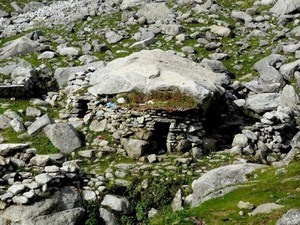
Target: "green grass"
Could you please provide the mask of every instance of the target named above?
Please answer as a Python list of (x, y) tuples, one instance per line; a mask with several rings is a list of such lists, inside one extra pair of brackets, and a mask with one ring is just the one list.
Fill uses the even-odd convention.
[[(288, 209), (300, 207), (300, 194), (299, 190), (300, 184), (299, 178), (300, 170), (300, 164), (299, 161), (292, 164), (287, 167), (287, 173), (283, 174), (275, 175), (275, 169), (273, 167), (269, 167), (265, 172), (256, 172), (257, 176), (256, 178), (252, 178), (250, 184), (234, 191), (222, 197), (205, 202), (199, 206), (190, 209), (186, 209), (176, 213), (172, 213), (168, 207), (161, 213), (150, 221), (150, 225), (171, 225), (175, 224), (186, 225), (190, 225), (194, 224), (192, 220), (204, 221), (206, 225), (221, 225), (225, 224), (232, 225), (239, 224), (256, 225), (275, 224), (276, 222)], [(284, 208), (274, 211), (269, 214), (264, 214), (253, 216), (246, 214), (250, 211), (244, 211), (245, 216), (240, 216), (239, 213), (240, 209), (236, 208), (239, 201), (248, 201), (257, 206), (257, 205), (270, 202), (276, 202), (285, 206)]]
[[(182, 93), (177, 89), (172, 90), (161, 90), (153, 91), (149, 94), (145, 94), (140, 92), (136, 92), (124, 93), (117, 96), (120, 97), (124, 97), (127, 103), (124, 104), (124, 106), (129, 108), (150, 109), (162, 109), (170, 111), (177, 110), (181, 110), (192, 109), (198, 107), (197, 101), (192, 97)], [(148, 101), (152, 101), (154, 104), (147, 104)]]
[(6, 143), (23, 143), (27, 142), (30, 143), (30, 147), (38, 149), (37, 150), (37, 154), (50, 154), (59, 153), (59, 151), (44, 134), (39, 134), (32, 136), (24, 136), (24, 137), (20, 139), (19, 137), (20, 133), (15, 132), (12, 128), (7, 128), (7, 129), (0, 131), (0, 135), (4, 137)]
[[(20, 99), (16, 100), (12, 98), (0, 98), (0, 114), (3, 114), (6, 110), (10, 109), (14, 111), (23, 110), (21, 109), (25, 110), (29, 105), (29, 100), (24, 99)], [(3, 106), (7, 104), (7, 107), (5, 107)]]

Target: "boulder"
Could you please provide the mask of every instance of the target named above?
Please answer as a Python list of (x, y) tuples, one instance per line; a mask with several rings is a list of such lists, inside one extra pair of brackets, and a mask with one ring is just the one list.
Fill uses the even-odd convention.
[(148, 93), (154, 90), (163, 89), (165, 90), (177, 88), (184, 93), (194, 97), (201, 105), (206, 110), (213, 98), (224, 93), (223, 85), (229, 82), (229, 78), (224, 73), (215, 73), (211, 70), (207, 68), (203, 68), (200, 64), (194, 62), (188, 59), (183, 58), (170, 51), (164, 51), (157, 49), (153, 50), (144, 50), (134, 53), (127, 57), (117, 59), (109, 63), (105, 66), (97, 70), (91, 75), (90, 82), (91, 86), (88, 90), (93, 96), (108, 94), (114, 94), (136, 90), (144, 93)]
[(254, 216), (260, 214), (266, 214), (270, 213), (274, 210), (280, 209), (281, 208), (285, 206), (274, 203), (264, 203), (266, 204), (262, 204), (258, 206), (250, 213), (249, 214), (249, 215)]
[(66, 123), (59, 123), (55, 124), (49, 125), (44, 128), (44, 131), (46, 135), (55, 147), (59, 149), (63, 154), (69, 154), (82, 146), (82, 143), (78, 133), (74, 128), (73, 126)]
[(106, 225), (119, 225), (118, 220), (118, 219), (115, 215), (115, 214), (104, 208), (101, 208), (99, 209), (100, 217), (104, 220), (105, 224)]
[(300, 98), (299, 96), (292, 85), (286, 85), (283, 89), (279, 99), (279, 104), (280, 106), (289, 108), (292, 110), (296, 111), (300, 111)]
[(50, 124), (54, 123), (55, 122), (46, 114), (44, 115), (43, 116), (38, 118), (28, 127), (27, 132), (29, 135), (33, 135), (38, 133), (38, 132), (42, 131), (43, 128)]
[(19, 55), (24, 55), (31, 52), (40, 51), (41, 51), (47, 48), (43, 45), (37, 42), (30, 39), (29, 37), (25, 36), (9, 42), (7, 42), (0, 50), (0, 60), (6, 59), (10, 57), (13, 57)]
[(11, 121), (7, 116), (0, 114), (0, 130), (6, 129), (6, 128), (10, 127), (10, 123)]
[(296, 14), (300, 8), (300, 1), (298, 0), (278, 0), (276, 4), (270, 9), (270, 12), (275, 14), (280, 15), (290, 14), (295, 12)]
[(257, 113), (263, 113), (263, 112), (275, 110), (278, 106), (279, 104), (280, 94), (276, 93), (260, 93), (252, 95), (251, 96), (250, 94), (246, 100), (246, 104), (245, 107), (250, 109), (256, 112)]
[(5, 156), (10, 155), (18, 151), (20, 151), (28, 147), (30, 145), (26, 144), (17, 144), (10, 143), (6, 144), (0, 144), (0, 154), (1, 156)]
[(148, 3), (141, 7), (137, 14), (138, 17), (145, 17), (147, 21), (148, 24), (154, 23), (160, 20), (162, 20), (168, 17), (170, 17), (174, 16), (174, 14), (172, 10), (167, 7), (165, 3)]
[(247, 181), (246, 175), (252, 172), (257, 169), (265, 167), (263, 165), (248, 163), (243, 164), (229, 165), (214, 169), (206, 173), (196, 180), (193, 181), (192, 185), (193, 193), (193, 197), (192, 206), (198, 205), (210, 199), (224, 195), (239, 187), (236, 185), (243, 183)]
[(286, 213), (277, 221), (276, 225), (299, 225), (300, 223), (300, 209), (291, 209)]
[(55, 71), (54, 76), (60, 88), (62, 88), (66, 86), (68, 82), (69, 78), (70, 75), (79, 72), (84, 71), (89, 68), (100, 69), (98, 68), (104, 67), (104, 62), (100, 61), (98, 62), (96, 62), (88, 64), (83, 66), (71, 67), (65, 67), (57, 68)]
[(104, 198), (101, 203), (102, 206), (107, 206), (111, 208), (111, 209), (116, 211), (125, 213), (126, 214), (130, 213), (132, 210), (131, 206), (129, 202), (126, 198), (116, 196), (107, 194), (107, 195), (104, 196)]
[(221, 26), (216, 25), (212, 25), (211, 27), (210, 25), (210, 30), (212, 33), (222, 37), (227, 37), (231, 35), (231, 30), (229, 28)]
[(70, 225), (79, 224), (79, 219), (81, 219), (84, 211), (81, 200), (80, 195), (75, 188), (69, 187), (65, 187), (56, 192), (51, 196), (49, 198), (43, 199), (31, 205), (24, 206), (20, 205), (12, 205), (0, 212), (0, 224), (18, 224), (35, 225), (50, 224), (57, 225), (66, 224)]
[(144, 141), (145, 140), (133, 139), (129, 139), (123, 138), (122, 140), (121, 138), (121, 143), (126, 151), (129, 157), (137, 159), (143, 155), (146, 151), (148, 146), (148, 142)]

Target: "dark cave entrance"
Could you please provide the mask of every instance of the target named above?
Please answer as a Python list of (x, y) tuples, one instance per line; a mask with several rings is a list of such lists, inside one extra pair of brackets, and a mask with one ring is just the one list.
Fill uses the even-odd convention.
[(166, 122), (156, 122), (154, 128), (155, 129), (154, 134), (154, 140), (156, 143), (156, 153), (161, 154), (167, 152), (167, 138), (169, 131), (170, 123)]

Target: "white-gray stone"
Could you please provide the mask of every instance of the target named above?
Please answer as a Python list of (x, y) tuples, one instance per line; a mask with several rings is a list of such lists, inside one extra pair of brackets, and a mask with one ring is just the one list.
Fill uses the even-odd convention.
[(112, 209), (116, 211), (125, 213), (126, 214), (130, 213), (132, 210), (131, 206), (129, 202), (126, 198), (116, 196), (107, 194), (104, 198), (101, 203), (101, 205), (110, 207)]

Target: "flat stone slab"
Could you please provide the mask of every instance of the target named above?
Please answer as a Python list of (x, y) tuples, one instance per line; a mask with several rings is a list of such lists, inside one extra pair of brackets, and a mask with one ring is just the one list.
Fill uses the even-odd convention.
[(243, 183), (247, 181), (246, 175), (249, 174), (255, 170), (265, 167), (264, 165), (248, 163), (240, 164), (229, 165), (217, 168), (210, 171), (206, 173), (196, 180), (194, 180), (192, 184), (193, 194), (192, 206), (196, 206), (208, 200), (222, 196), (237, 188), (237, 185)]
[(0, 155), (2, 156), (6, 156), (12, 154), (17, 151), (22, 150), (30, 146), (27, 144), (14, 144), (10, 143), (8, 144), (0, 144)]
[(148, 93), (154, 90), (168, 90), (178, 88), (181, 92), (194, 97), (201, 105), (204, 109), (208, 105), (213, 98), (215, 96), (224, 94), (225, 89), (221, 86), (229, 83), (229, 77), (224, 73), (214, 73), (211, 69), (205, 68), (200, 64), (180, 56), (171, 51), (163, 51), (159, 49), (153, 50), (144, 50), (134, 53), (129, 56), (111, 61), (105, 66), (97, 70), (91, 75), (90, 82), (91, 86), (88, 90), (93, 96), (101, 95), (114, 94), (134, 91), (139, 91), (144, 93)]

